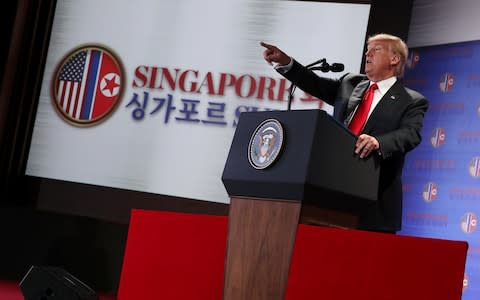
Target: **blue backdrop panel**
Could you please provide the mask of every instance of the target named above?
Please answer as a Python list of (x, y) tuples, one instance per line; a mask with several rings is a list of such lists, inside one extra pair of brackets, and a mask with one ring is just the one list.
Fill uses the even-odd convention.
[(404, 81), (405, 85), (420, 92), (426, 96), (430, 103), (422, 131), (423, 142), (413, 151), (407, 155), (404, 171), (404, 188), (403, 226), (400, 234), (467, 241), (469, 245), (462, 300), (477, 300), (480, 294), (480, 228), (478, 228), (478, 217), (480, 217), (480, 41), (467, 42), (410, 49)]

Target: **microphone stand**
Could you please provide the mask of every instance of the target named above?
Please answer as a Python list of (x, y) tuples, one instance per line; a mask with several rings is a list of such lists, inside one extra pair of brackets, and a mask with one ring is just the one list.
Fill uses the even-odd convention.
[(291, 106), (293, 99), (294, 92), (296, 88), (296, 87), (293, 83), (292, 81), (289, 88), (288, 102), (287, 111), (289, 111), (291, 110)]
[[(310, 70), (321, 70), (323, 71), (326, 65), (327, 71), (328, 71), (329, 66), (325, 58), (323, 58), (305, 66), (305, 68), (309, 69)], [(292, 81), (289, 88), (287, 111), (291, 111), (291, 106), (293, 99), (294, 94), (296, 87)], [(319, 63), (320, 67), (315, 68)], [(323, 69), (318, 69), (321, 68)]]

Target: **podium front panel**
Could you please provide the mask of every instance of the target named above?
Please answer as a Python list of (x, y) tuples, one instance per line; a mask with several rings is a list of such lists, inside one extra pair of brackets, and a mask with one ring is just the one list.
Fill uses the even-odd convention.
[[(295, 111), (276, 111), (241, 113), (223, 174), (222, 180), (230, 196), (238, 196), (295, 200), (309, 200), (316, 201), (321, 198), (328, 207), (337, 208), (342, 206), (346, 203), (350, 205), (369, 205), (377, 199), (379, 167), (373, 156), (367, 159), (360, 159), (354, 153), (354, 148), (356, 137), (322, 110), (299, 110)], [(284, 136), (283, 147), (275, 162), (267, 168), (258, 170), (251, 165), (248, 158), (249, 144), (257, 126), (267, 119), (274, 119), (280, 122), (284, 130)]]

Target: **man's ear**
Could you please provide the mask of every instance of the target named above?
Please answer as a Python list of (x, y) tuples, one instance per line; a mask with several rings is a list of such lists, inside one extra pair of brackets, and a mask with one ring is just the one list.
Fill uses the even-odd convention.
[(400, 56), (395, 54), (391, 57), (391, 65), (395, 66), (399, 64), (400, 62)]

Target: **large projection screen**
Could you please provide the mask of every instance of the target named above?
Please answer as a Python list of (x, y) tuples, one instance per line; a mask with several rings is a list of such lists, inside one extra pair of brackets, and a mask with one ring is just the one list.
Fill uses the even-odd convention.
[[(228, 203), (229, 199), (221, 181), (221, 176), (240, 111), (287, 109), (288, 82), (263, 60), (261, 41), (274, 44), (305, 65), (320, 58), (345, 64), (345, 71), (359, 72), (366, 35), (370, 5), (323, 2), (248, 0), (179, 0), (173, 1), (131, 0), (58, 0), (26, 172), (30, 176), (222, 203)], [(331, 112), (331, 108), (297, 90), (293, 105), (294, 109), (321, 108)], [(93, 82), (92, 112), (84, 114), (81, 97), (88, 95), (89, 83)], [(94, 68), (95, 62), (99, 70), (93, 79), (85, 75)], [(323, 75), (337, 77), (343, 74), (324, 73)], [(94, 109), (101, 110), (96, 119)]]

